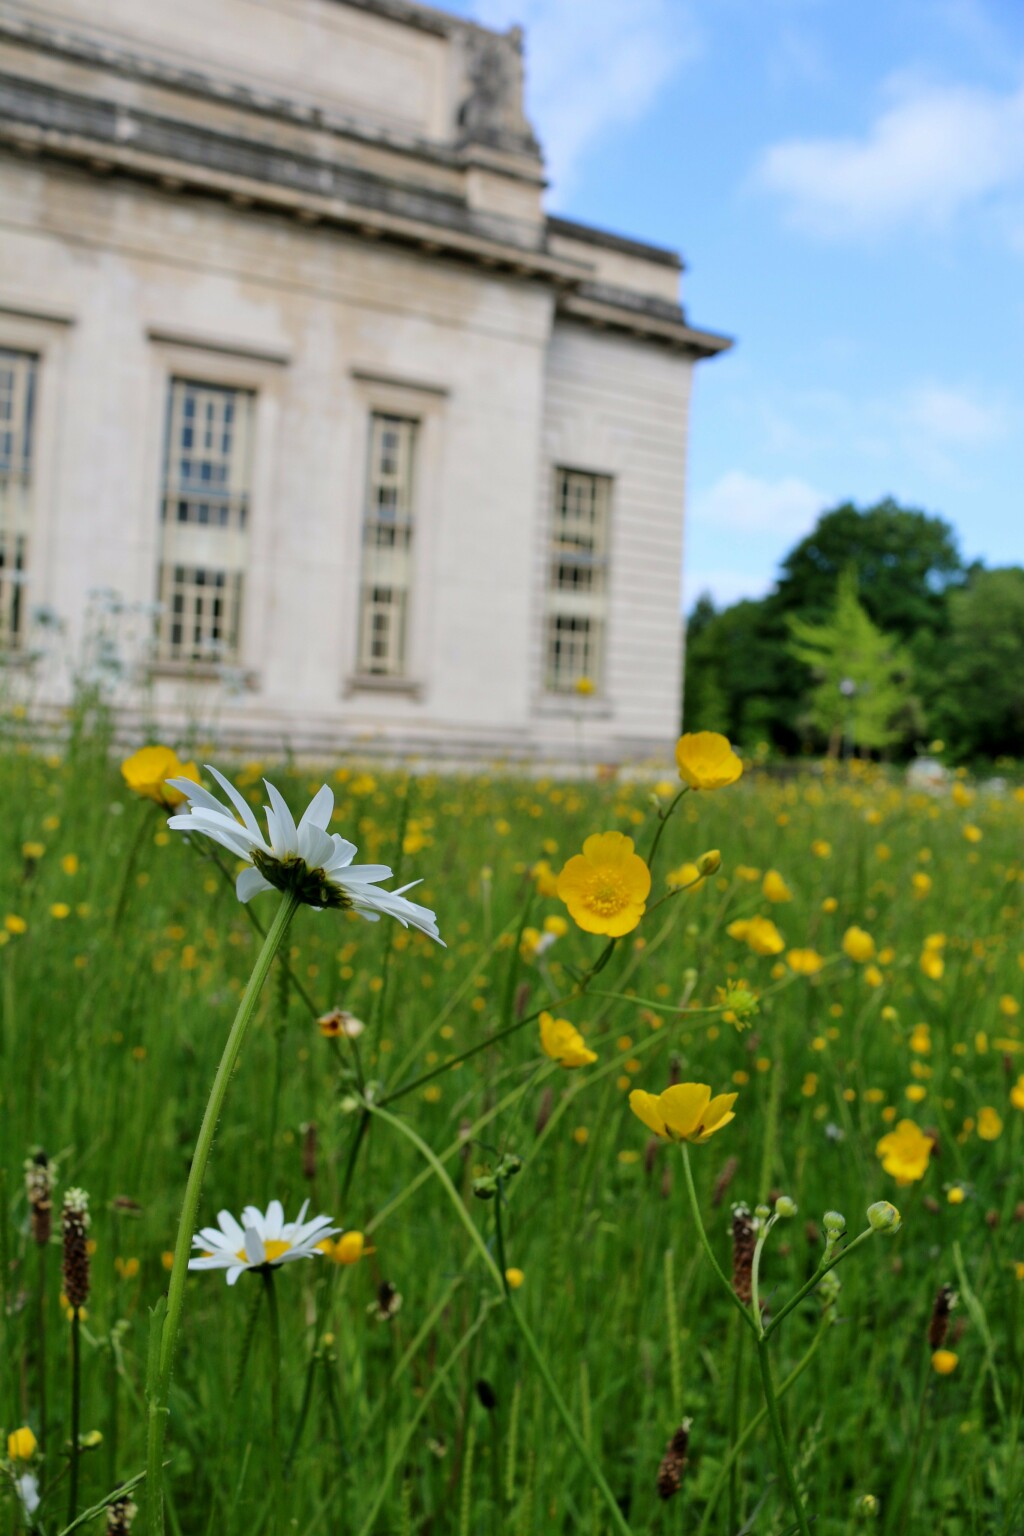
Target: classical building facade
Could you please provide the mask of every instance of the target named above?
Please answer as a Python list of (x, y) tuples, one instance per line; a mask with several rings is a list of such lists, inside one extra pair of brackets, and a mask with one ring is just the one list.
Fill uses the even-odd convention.
[(75, 669), (108, 682), (129, 724), (153, 720), (172, 733), (192, 726), (238, 747), (287, 743), (299, 752), (398, 751), (457, 757), (637, 758), (665, 746), (677, 728), (681, 656), (679, 600), (688, 404), (693, 366), (729, 343), (690, 324), (679, 304), (680, 261), (674, 253), (545, 214), (542, 154), (523, 112), (522, 40), (404, 0), (0, 0), (0, 656), (6, 693), (45, 714), (64, 705)]

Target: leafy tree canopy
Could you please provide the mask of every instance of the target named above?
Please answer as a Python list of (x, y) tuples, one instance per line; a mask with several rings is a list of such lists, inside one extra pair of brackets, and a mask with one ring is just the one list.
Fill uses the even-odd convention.
[(832, 608), (840, 575), (849, 568), (856, 572), (859, 599), (872, 622), (908, 641), (924, 630), (934, 632), (945, 627), (947, 589), (963, 581), (964, 569), (953, 528), (943, 520), (886, 500), (863, 510), (848, 502), (821, 516), (814, 530), (796, 545), (782, 563), (777, 589), (766, 601), (785, 613), (800, 613), (809, 618), (823, 618)]
[(842, 739), (858, 748), (881, 750), (893, 744), (902, 733), (896, 717), (905, 712), (910, 664), (895, 640), (873, 623), (858, 598), (856, 572), (850, 567), (839, 576), (832, 613), (827, 621), (816, 624), (795, 614), (789, 617), (791, 655), (809, 667), (814, 681), (808, 698), (810, 723), (829, 740), (830, 750), (837, 753)]
[(1024, 756), (1024, 569), (1016, 566), (988, 570), (974, 569), (965, 588), (950, 595), (950, 632), (941, 652), (942, 669), (931, 674), (932, 721), (958, 757)]

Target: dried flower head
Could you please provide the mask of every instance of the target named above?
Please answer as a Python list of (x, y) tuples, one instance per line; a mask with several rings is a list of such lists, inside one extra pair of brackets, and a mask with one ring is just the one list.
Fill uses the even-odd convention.
[(750, 1305), (752, 1298), (752, 1266), (756, 1243), (756, 1226), (748, 1206), (741, 1203), (733, 1206), (732, 1219), (733, 1261), (733, 1289), (738, 1299), (745, 1305)]
[(659, 1468), (656, 1487), (659, 1497), (663, 1500), (668, 1500), (680, 1491), (683, 1474), (687, 1461), (691, 1420), (685, 1418), (669, 1440)]
[(32, 1241), (39, 1246), (46, 1246), (52, 1234), (52, 1198), (56, 1168), (42, 1148), (37, 1148), (24, 1165), (26, 1193), (29, 1205)]
[(62, 1214), (63, 1257), (62, 1268), (65, 1295), (72, 1314), (84, 1306), (88, 1298), (90, 1286), (89, 1261), (87, 1234), (90, 1222), (87, 1193), (79, 1188), (71, 1188), (65, 1193)]

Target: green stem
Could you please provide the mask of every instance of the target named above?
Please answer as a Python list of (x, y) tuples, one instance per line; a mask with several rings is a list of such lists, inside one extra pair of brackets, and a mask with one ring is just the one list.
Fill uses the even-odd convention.
[(653, 862), (666, 826), (682, 798), (688, 792), (689, 786), (684, 785), (664, 811), (658, 810), (659, 822), (646, 861), (649, 869), (653, 866)]
[(206, 1168), (228, 1086), (270, 967), (300, 901), (296, 894), (285, 894), (265, 939), (238, 1008), (216, 1074), (193, 1155), (180, 1217), (167, 1298), (167, 1309), (160, 1341), (156, 1389), (149, 1402), (147, 1484), (148, 1525), (151, 1536), (163, 1536), (162, 1460), (168, 1414), (168, 1397), (191, 1248)]
[(271, 1475), (272, 1479), (271, 1528), (276, 1533), (280, 1528), (282, 1462), (281, 1445), (281, 1354), (279, 1309), (274, 1285), (273, 1266), (266, 1264), (262, 1272), (268, 1307), (270, 1344), (271, 1434)]
[[(706, 1536), (714, 1509), (723, 1487), (732, 1474), (736, 1462), (745, 1445), (761, 1426), (767, 1416), (767, 1408), (762, 1407), (733, 1442), (708, 1495), (707, 1501), (696, 1536)], [(804, 1356), (776, 1388), (776, 1397), (780, 1400), (809, 1366), (821, 1343), (829, 1324), (825, 1323), (819, 1329)], [(729, 1529), (733, 1531), (737, 1527), (730, 1523)], [(742, 1341), (742, 1333), (737, 1338)]]
[(873, 1229), (868, 1227), (845, 1247), (837, 1252), (827, 1261), (822, 1263), (811, 1277), (782, 1308), (764, 1330), (764, 1338), (769, 1338), (776, 1330), (784, 1319), (820, 1282), (824, 1275), (837, 1266), (863, 1243), (874, 1235)]
[(810, 1529), (791, 1463), (780, 1416), (767, 1341), (763, 1336), (757, 1339), (757, 1351), (766, 1409), (776, 1444), (777, 1451), (789, 1497), (801, 1536), (810, 1536)]
[(116, 936), (120, 928), (127, 900), (129, 886), (133, 877), (145, 834), (152, 824), (149, 813), (147, 809), (137, 823), (134, 835), (124, 865), (113, 916), (112, 927), (112, 935)]
[(72, 1311), (71, 1332), (71, 1422), (69, 1472), (70, 1473), (67, 1524), (71, 1525), (76, 1520), (78, 1503), (81, 1384), (80, 1308), (76, 1307)]
[(528, 1349), (555, 1410), (569, 1435), (595, 1486), (600, 1493), (608, 1510), (614, 1528), (624, 1536), (632, 1536), (631, 1530), (603, 1473), (591, 1450), (572, 1417), (552, 1375), (542, 1352), (531, 1330), (517, 1307), (505, 1277), (506, 1268), (504, 1242), (501, 1220), (501, 1207), (504, 1196), (502, 1182), (499, 1178), (495, 1209), (496, 1235), (503, 1288), (507, 1307)]
[(757, 1337), (759, 1334), (759, 1326), (743, 1304), (736, 1295), (731, 1283), (722, 1270), (712, 1249), (703, 1224), (689, 1156), (688, 1145), (684, 1142), (680, 1142), (685, 1179), (692, 1212), (700, 1241), (706, 1255), (722, 1287), (746, 1324)]

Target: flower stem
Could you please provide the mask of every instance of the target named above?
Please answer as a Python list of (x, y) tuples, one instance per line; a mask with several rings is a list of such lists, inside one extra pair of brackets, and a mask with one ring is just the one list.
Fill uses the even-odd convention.
[(704, 1227), (693, 1177), (687, 1144), (683, 1141), (680, 1146), (688, 1195), (699, 1239), (706, 1255), (721, 1285), (747, 1326), (758, 1336), (760, 1328), (751, 1314), (736, 1295), (731, 1283), (724, 1274), (712, 1249)]
[(874, 1235), (873, 1229), (868, 1227), (848, 1244), (819, 1266), (811, 1277), (780, 1310), (764, 1329), (764, 1337), (768, 1338), (774, 1333), (781, 1323), (820, 1282), (824, 1275), (837, 1266), (858, 1247)]
[(632, 1536), (631, 1530), (599, 1465), (585, 1439), (576, 1424), (557, 1386), (535, 1337), (515, 1303), (505, 1275), (506, 1268), (504, 1242), (501, 1220), (501, 1208), (504, 1197), (502, 1182), (499, 1178), (495, 1207), (496, 1237), (502, 1281), (507, 1307), (528, 1349), (551, 1401), (603, 1500), (611, 1517), (613, 1527), (623, 1536)]
[(76, 1519), (78, 1502), (81, 1383), (80, 1308), (76, 1307), (72, 1310), (71, 1331), (71, 1419), (69, 1477), (69, 1496), (67, 1522), (69, 1526)]
[(156, 1387), (148, 1405), (148, 1455), (147, 1490), (148, 1526), (151, 1536), (162, 1536), (164, 1525), (162, 1482), (162, 1460), (168, 1413), (168, 1396), (185, 1289), (190, 1249), (209, 1155), (231, 1077), (270, 967), (300, 901), (298, 896), (291, 892), (284, 896), (262, 946), (239, 1006), (214, 1080), (194, 1152), (182, 1206), (167, 1297), (167, 1309), (160, 1340)]
[(801, 1536), (810, 1536), (810, 1529), (791, 1463), (780, 1416), (767, 1341), (765, 1337), (757, 1337), (757, 1350), (765, 1405), (775, 1441), (779, 1460), (793, 1510)]
[(272, 1432), (271, 1463), (272, 1488), (271, 1495), (271, 1529), (276, 1532), (280, 1530), (282, 1462), (281, 1447), (281, 1358), (279, 1313), (272, 1266), (268, 1264), (263, 1267), (263, 1277), (268, 1306), (271, 1360), (270, 1365), (271, 1415)]

